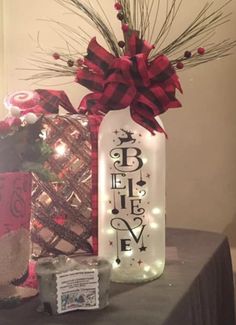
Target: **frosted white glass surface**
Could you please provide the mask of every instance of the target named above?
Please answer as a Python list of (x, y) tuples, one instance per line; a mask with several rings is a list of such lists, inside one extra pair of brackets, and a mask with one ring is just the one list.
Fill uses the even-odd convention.
[(129, 283), (147, 281), (156, 278), (163, 273), (165, 259), (165, 135), (161, 133), (152, 134), (143, 127), (134, 122), (130, 116), (129, 109), (109, 112), (105, 117), (100, 127), (99, 138), (99, 255), (109, 260), (112, 264), (112, 280), (118, 282), (125, 282)]

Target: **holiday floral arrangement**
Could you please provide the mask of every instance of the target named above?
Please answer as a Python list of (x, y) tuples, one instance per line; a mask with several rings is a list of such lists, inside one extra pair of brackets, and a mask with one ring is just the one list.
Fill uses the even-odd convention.
[[(80, 27), (74, 28), (55, 20), (51, 21), (57, 26), (58, 32), (66, 42), (66, 49), (45, 51), (39, 43), (40, 52), (32, 61), (34, 74), (30, 76), (30, 80), (44, 81), (45, 79), (67, 77), (73, 78), (75, 82), (92, 91), (83, 98), (76, 109), (63, 91), (40, 89), (35, 91), (39, 97), (40, 109), (31, 107), (30, 111), (38, 116), (43, 113), (48, 135), (44, 141), (59, 153), (51, 162), (50, 168), (60, 177), (61, 183), (47, 186), (39, 181), (35, 186), (33, 234), (32, 239), (40, 248), (38, 256), (56, 255), (64, 253), (61, 243), (68, 246), (67, 255), (78, 253), (88, 254), (97, 254), (98, 178), (98, 132), (101, 121), (108, 112), (129, 108), (131, 119), (153, 135), (158, 132), (166, 134), (164, 129), (157, 117), (171, 108), (178, 108), (182, 106), (176, 95), (176, 91), (183, 92), (177, 72), (229, 56), (236, 42), (228, 39), (212, 42), (214, 34), (221, 26), (229, 21), (229, 15), (225, 10), (231, 1), (224, 1), (220, 4), (215, 1), (206, 2), (194, 18), (180, 34), (168, 41), (183, 4), (183, 0), (114, 0), (114, 14), (120, 22), (120, 31), (115, 32), (101, 1), (96, 0), (96, 7), (88, 0), (56, 0), (57, 3), (72, 13), (80, 23)], [(145, 263), (144, 254), (149, 247), (143, 240), (150, 244), (150, 233), (144, 233), (149, 226), (156, 230), (159, 225), (154, 222), (147, 222), (145, 216), (133, 218), (140, 223), (134, 226), (130, 216), (126, 219), (118, 218), (119, 211), (115, 205), (111, 211), (112, 219), (108, 226), (114, 224), (113, 229), (108, 229), (112, 234), (116, 233), (117, 237), (107, 241), (109, 248), (115, 248), (116, 241), (120, 256), (115, 256), (115, 267), (119, 268), (127, 262), (127, 270), (138, 269), (138, 281), (158, 277), (163, 270), (164, 262), (160, 259), (155, 261), (157, 271)], [(23, 147), (26, 151), (20, 153), (21, 161), (30, 157), (35, 158), (37, 164), (41, 152), (49, 152), (41, 148), (42, 138), (38, 139), (39, 133), (34, 132), (31, 125), (22, 125), (22, 119), (5, 120), (0, 128), (3, 150), (9, 150), (14, 141), (19, 141), (15, 134), (23, 132), (24, 142), (33, 131), (38, 148), (30, 146)], [(117, 134), (113, 142), (118, 144), (116, 150), (123, 150), (123, 162), (128, 167), (128, 148), (122, 147), (122, 143), (141, 143), (141, 131), (135, 138), (133, 132), (127, 129), (121, 128), (109, 132)], [(136, 169), (140, 178), (135, 184), (140, 187), (139, 196), (145, 203), (146, 188), (140, 188), (148, 183), (150, 176), (149, 172), (140, 168), (144, 165), (139, 148), (135, 148), (137, 155), (134, 157), (141, 167)], [(120, 194), (122, 209), (126, 208), (126, 196), (117, 185), (121, 181), (112, 176), (114, 197), (108, 200), (109, 204)], [(59, 106), (63, 107), (69, 112), (78, 116), (50, 117), (46, 114), (59, 113)], [(99, 33), (105, 44), (101, 45), (96, 38), (89, 35), (83, 23)], [(133, 181), (130, 175), (128, 179), (128, 193), (131, 198), (137, 189), (132, 187)], [(130, 239), (137, 245), (138, 257), (131, 256)], [(154, 215), (161, 214), (164, 221), (164, 209), (153, 206)], [(121, 239), (121, 253), (118, 238), (128, 228), (129, 236)], [(148, 210), (148, 201), (139, 210)], [(135, 209), (134, 198), (131, 202), (132, 213)], [(21, 115), (25, 114), (24, 110), (20, 104)], [(83, 119), (77, 113), (88, 115)], [(113, 158), (122, 157), (115, 153)], [(153, 272), (150, 278), (148, 272)], [(164, 10), (164, 17), (160, 15)]]
[[(194, 67), (229, 55), (236, 44), (235, 40), (224, 39), (217, 42), (211, 40), (220, 27), (229, 21), (230, 14), (225, 11), (231, 0), (220, 4), (216, 1), (206, 2), (195, 17), (179, 35), (168, 42), (170, 32), (174, 29), (175, 24), (183, 4), (181, 0), (162, 1), (128, 0), (114, 1), (114, 12), (121, 23), (121, 30), (123, 34), (123, 39), (118, 38), (100, 0), (96, 2), (97, 8), (89, 1), (83, 0), (56, 0), (56, 2), (68, 10), (81, 22), (99, 32), (106, 44), (107, 49), (100, 45), (94, 37), (90, 39), (85, 27), (73, 28), (55, 20), (51, 21), (56, 25), (58, 32), (66, 42), (67, 49), (53, 52), (43, 51), (40, 44), (41, 55), (33, 59), (36, 73), (29, 78), (41, 81), (50, 78), (73, 76), (76, 82), (89, 89), (91, 93), (84, 97), (79, 106), (79, 113), (98, 114), (105, 114), (110, 110), (122, 109), (129, 106), (133, 120), (147, 129), (152, 133), (156, 131), (165, 132), (154, 117), (163, 113), (168, 109), (180, 107), (181, 103), (175, 98), (176, 88), (182, 93), (177, 71)], [(160, 16), (164, 10), (165, 17)], [(82, 46), (87, 43), (87, 49)]]

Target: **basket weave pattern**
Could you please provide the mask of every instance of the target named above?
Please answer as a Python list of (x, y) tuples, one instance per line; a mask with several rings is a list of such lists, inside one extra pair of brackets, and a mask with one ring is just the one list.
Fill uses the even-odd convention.
[(45, 124), (44, 128), (45, 134), (45, 140), (55, 152), (46, 164), (47, 168), (56, 174), (59, 180), (56, 182), (43, 182), (34, 175), (32, 198), (32, 214), (31, 233), (33, 256), (37, 257), (48, 256), (55, 256), (59, 254), (73, 255), (74, 254), (93, 254), (92, 239), (91, 194), (91, 180), (92, 176), (91, 167), (91, 144), (90, 135), (87, 118), (79, 115), (71, 115), (57, 116), (44, 117)]

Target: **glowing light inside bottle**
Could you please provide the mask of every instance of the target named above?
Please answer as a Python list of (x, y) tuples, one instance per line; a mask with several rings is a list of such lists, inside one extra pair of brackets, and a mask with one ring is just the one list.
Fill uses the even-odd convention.
[(161, 209), (157, 207), (156, 207), (152, 209), (152, 213), (156, 215), (161, 214)]
[(148, 159), (145, 157), (144, 156), (142, 160), (144, 165), (148, 162)]
[(159, 225), (157, 223), (153, 222), (151, 224), (150, 222), (150, 227), (153, 229), (158, 229), (159, 227)]
[(82, 119), (81, 123), (83, 127), (84, 125), (84, 127), (88, 125), (88, 122), (87, 121), (83, 121)]
[(123, 282), (142, 282), (160, 276), (163, 271), (165, 256), (165, 238), (162, 234), (165, 230), (165, 136), (159, 133), (154, 137), (144, 128), (138, 125), (130, 117), (129, 110), (122, 110), (122, 112), (109, 112), (104, 119), (99, 130), (99, 235), (99, 254), (109, 260), (113, 266), (112, 281)]
[(107, 229), (107, 233), (108, 235), (112, 235), (116, 232), (112, 229)]
[(163, 267), (163, 263), (164, 265), (163, 261), (159, 260), (158, 259), (155, 263), (159, 269), (160, 268)]
[(149, 272), (151, 268), (150, 266), (145, 266), (144, 269), (145, 272)]
[(126, 251), (124, 254), (125, 256), (130, 257), (133, 255), (133, 251), (131, 249), (130, 251)]
[(119, 265), (114, 261), (112, 264), (113, 269), (115, 269), (119, 268)]
[(66, 145), (63, 143), (58, 144), (55, 148), (55, 151), (58, 156), (64, 156), (66, 152)]

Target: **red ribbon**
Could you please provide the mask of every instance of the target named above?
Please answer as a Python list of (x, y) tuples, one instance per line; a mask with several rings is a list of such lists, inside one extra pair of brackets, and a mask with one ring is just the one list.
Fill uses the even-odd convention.
[(109, 110), (118, 110), (130, 106), (130, 112), (133, 120), (147, 129), (154, 135), (156, 131), (166, 133), (154, 118), (171, 108), (176, 108), (181, 107), (181, 103), (175, 97), (176, 89), (182, 92), (181, 86), (175, 70), (166, 56), (160, 55), (150, 62), (148, 60), (149, 54), (153, 47), (145, 41), (139, 39), (136, 32), (131, 32), (127, 38), (125, 55), (121, 57), (116, 57), (107, 51), (97, 43), (96, 38), (91, 39), (88, 48), (88, 53), (84, 61), (84, 65), (77, 70), (76, 81), (93, 92), (83, 98), (77, 110), (73, 107), (65, 93), (62, 91), (39, 89), (35, 90), (39, 98), (39, 102), (33, 107), (22, 108), (24, 114), (30, 111), (37, 113), (58, 113), (60, 106), (64, 107), (69, 113), (86, 113), (94, 115), (106, 114)]
[(178, 77), (173, 67), (167, 57), (163, 55), (158, 56), (152, 62), (148, 63), (148, 56), (152, 48), (148, 43), (138, 38), (134, 31), (128, 39), (127, 47), (128, 49), (124, 56), (118, 58), (114, 56), (97, 43), (96, 38), (91, 39), (88, 48), (88, 52), (84, 62), (85, 67), (77, 70), (77, 82), (91, 90), (92, 92), (83, 98), (80, 104), (80, 109), (91, 114), (95, 114), (106, 113), (111, 110), (123, 109), (130, 106), (131, 116), (133, 120), (147, 129), (154, 135), (156, 131), (165, 132), (154, 117), (163, 113), (168, 109), (181, 107), (181, 103), (175, 97), (176, 88), (182, 92)]

